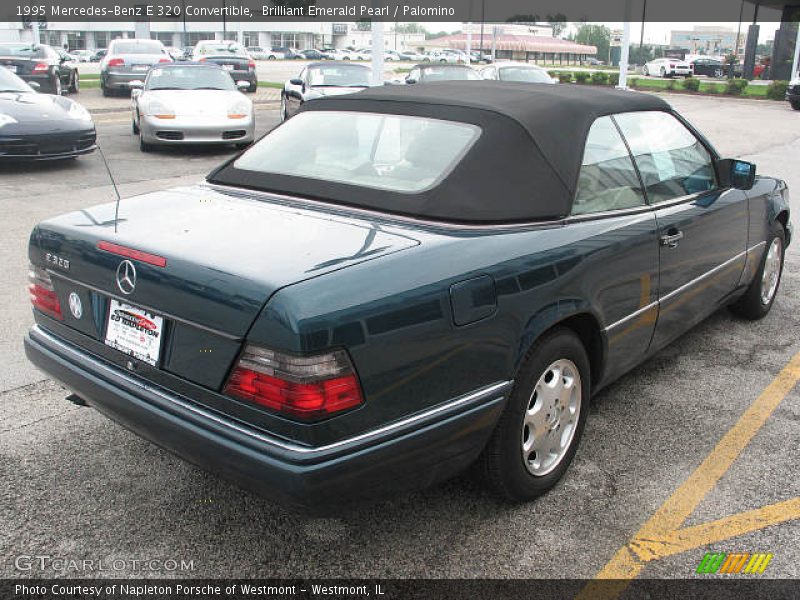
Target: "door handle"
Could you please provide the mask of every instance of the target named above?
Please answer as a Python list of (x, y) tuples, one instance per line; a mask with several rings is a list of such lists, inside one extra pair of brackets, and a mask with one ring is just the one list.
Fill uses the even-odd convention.
[(679, 241), (683, 239), (684, 235), (682, 231), (675, 229), (671, 229), (668, 233), (660, 237), (660, 244), (665, 247), (672, 248), (677, 248)]

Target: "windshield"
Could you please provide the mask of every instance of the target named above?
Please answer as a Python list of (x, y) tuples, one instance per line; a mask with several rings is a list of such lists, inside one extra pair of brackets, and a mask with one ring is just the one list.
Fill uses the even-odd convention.
[(553, 83), (547, 72), (539, 69), (527, 67), (504, 67), (499, 70), (500, 81), (536, 83)]
[(343, 65), (327, 66), (322, 66), (309, 68), (307, 80), (310, 86), (330, 86), (353, 87), (369, 87), (370, 71), (367, 67)]
[(128, 42), (124, 42), (114, 43), (112, 49), (112, 53), (117, 54), (163, 54), (162, 46), (159, 42), (151, 41), (132, 41)]
[(30, 44), (0, 44), (0, 55), (7, 56), (15, 56), (19, 57), (30, 58), (37, 53), (37, 49)]
[(161, 90), (190, 90), (205, 89), (236, 90), (233, 80), (226, 72), (218, 68), (200, 67), (172, 67), (168, 68), (152, 68), (147, 78), (145, 89), (150, 91)]
[(481, 80), (480, 76), (473, 70), (469, 68), (438, 66), (423, 69), (422, 74), (422, 80), (427, 82), (438, 81), (451, 81), (474, 80)]
[(0, 92), (34, 92), (34, 90), (20, 78), (3, 67), (0, 67)]
[(231, 43), (206, 44), (198, 46), (197, 53), (201, 55), (223, 55), (246, 56), (246, 52), (244, 48), (236, 43), (230, 42)]
[(417, 193), (435, 186), (452, 170), (479, 136), (481, 130), (475, 125), (412, 116), (349, 112), (325, 111), (300, 113), (274, 130), (234, 162), (235, 168), (251, 171), (295, 176), (406, 193)]

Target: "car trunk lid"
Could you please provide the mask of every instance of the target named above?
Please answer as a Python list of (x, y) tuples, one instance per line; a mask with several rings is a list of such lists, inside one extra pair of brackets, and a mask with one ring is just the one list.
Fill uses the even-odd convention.
[[(282, 287), (412, 247), (418, 243), (415, 239), (369, 226), (362, 222), (229, 195), (201, 185), (141, 195), (120, 202), (117, 232), (114, 227), (115, 203), (106, 204), (64, 215), (39, 224), (31, 240), (31, 260), (38, 265), (52, 266), (50, 255), (69, 262), (69, 269), (53, 267), (51, 272), (104, 294), (121, 298), (130, 303), (237, 338), (243, 337), (267, 300)], [(138, 273), (134, 291), (125, 294), (117, 284), (117, 269), (126, 256), (98, 248), (101, 241), (163, 258), (167, 264), (163, 267), (130, 257)]]

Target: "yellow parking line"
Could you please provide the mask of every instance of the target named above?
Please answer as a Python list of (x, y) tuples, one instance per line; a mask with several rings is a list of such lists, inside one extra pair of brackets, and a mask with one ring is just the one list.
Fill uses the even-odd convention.
[(800, 519), (800, 496), (792, 499), (765, 506), (760, 508), (736, 514), (714, 521), (680, 529), (673, 532), (662, 540), (664, 554), (672, 555), (748, 533), (785, 522)]
[[(726, 539), (789, 520), (800, 518), (800, 500), (795, 499), (732, 516), (721, 520), (680, 530), (681, 526), (718, 482), (785, 397), (800, 380), (800, 353), (797, 353), (724, 436), (702, 463), (625, 545), (620, 548), (612, 558), (576, 598), (582, 600), (600, 598), (607, 599), (616, 598), (642, 570), (647, 562), (722, 539)], [(612, 582), (600, 582), (607, 579), (616, 580)]]

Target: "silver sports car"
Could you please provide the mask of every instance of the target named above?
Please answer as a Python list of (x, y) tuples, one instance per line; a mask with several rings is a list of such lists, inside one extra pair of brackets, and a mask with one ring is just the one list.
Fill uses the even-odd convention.
[(226, 71), (214, 64), (196, 64), (183, 62), (160, 65), (150, 69), (144, 82), (132, 81), (132, 127), (134, 135), (138, 133), (141, 151), (148, 151), (156, 144), (234, 144), (241, 149), (254, 140), (255, 118), (253, 104), (240, 90)]

